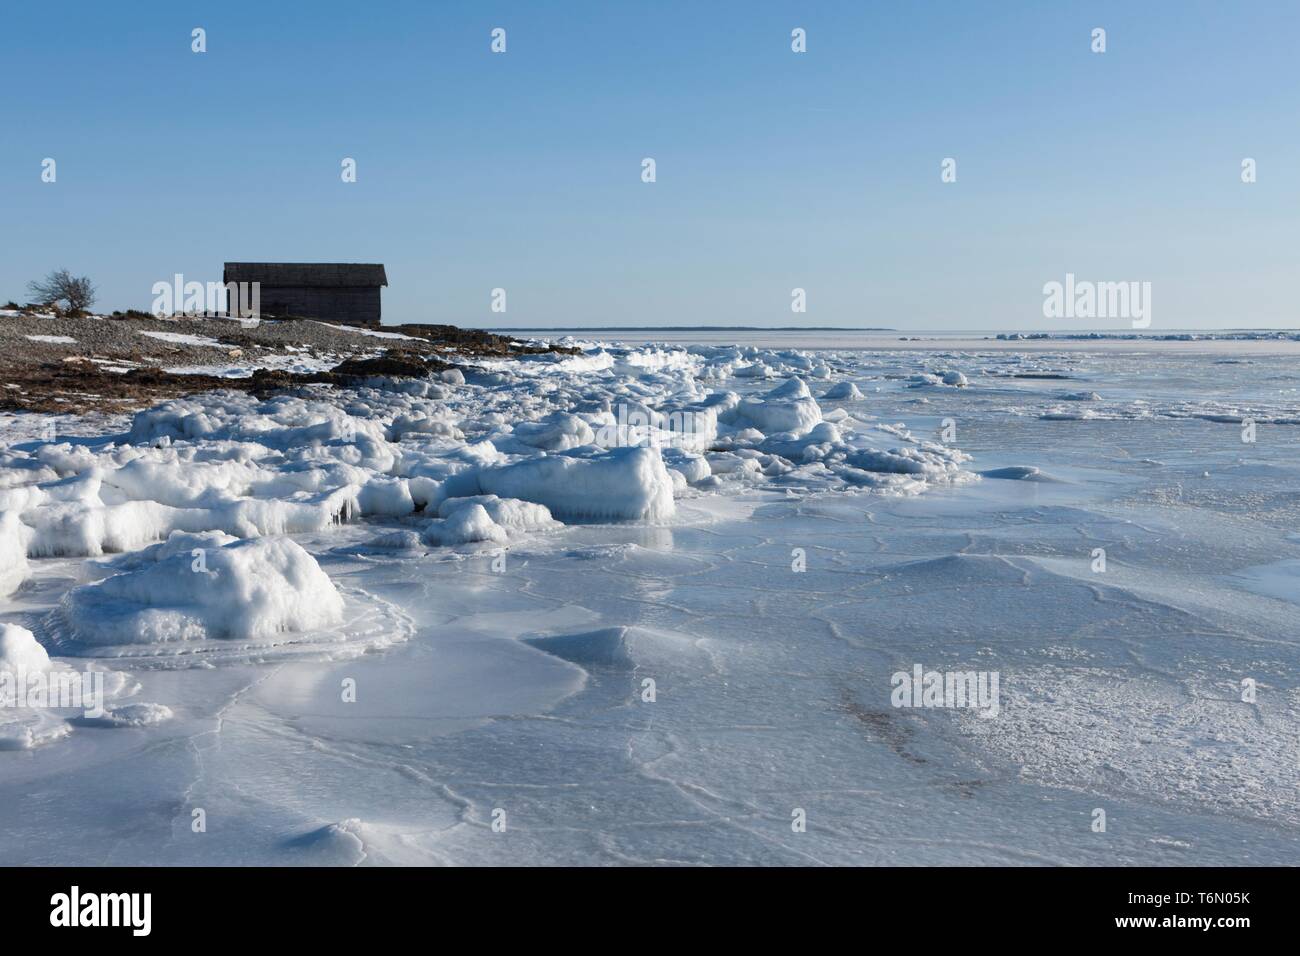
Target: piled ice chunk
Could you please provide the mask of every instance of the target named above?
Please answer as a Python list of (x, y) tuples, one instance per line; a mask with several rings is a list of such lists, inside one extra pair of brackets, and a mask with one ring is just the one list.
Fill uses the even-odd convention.
[(18, 589), (28, 575), (27, 552), (24, 529), (19, 521), (17, 513), (11, 512), (0, 513), (0, 597), (8, 596)]
[(554, 529), (561, 526), (545, 506), (517, 499), (503, 499), (493, 495), (480, 495), (469, 497), (445, 499), (438, 508), (438, 517), (429, 521), (424, 530), (424, 539), (428, 544), (447, 545), (475, 542), (506, 543), (511, 535)]
[(723, 420), (729, 423), (741, 422), (766, 433), (779, 432), (797, 436), (804, 434), (821, 420), (821, 410), (802, 379), (795, 376), (762, 397), (743, 399), (724, 416)]
[[(43, 673), (50, 668), (50, 660), (47, 652), (36, 640), (32, 632), (20, 626), (9, 624), (0, 624), (0, 671), (15, 678), (31, 673)], [(14, 702), (13, 694), (22, 680), (0, 682), (0, 705), (11, 706)]]
[(662, 520), (674, 514), (673, 486), (658, 448), (621, 448), (588, 457), (547, 456), (478, 471), (477, 482), (483, 492), (540, 503), (562, 518)]
[(246, 540), (211, 548), (185, 546), (197, 543), (192, 539), (172, 540), (152, 553), (155, 560), (96, 582), (71, 589), (64, 597), (60, 610), (78, 641), (84, 644), (104, 646), (170, 643), (211, 639), (270, 640), (287, 631), (303, 631), (337, 624), (343, 617), (343, 598), (314, 558), (290, 538)]

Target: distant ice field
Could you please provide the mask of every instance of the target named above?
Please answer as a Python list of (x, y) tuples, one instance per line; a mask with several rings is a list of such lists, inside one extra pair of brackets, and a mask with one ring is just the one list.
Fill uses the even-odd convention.
[(628, 345), (667, 343), (682, 346), (726, 346), (738, 343), (766, 349), (903, 351), (957, 349), (966, 351), (1067, 352), (1172, 352), (1202, 354), (1300, 354), (1300, 331), (1267, 329), (1179, 330), (1153, 328), (1145, 330), (1120, 328), (1104, 331), (1062, 330), (1058, 332), (912, 332), (888, 329), (777, 328), (739, 331), (723, 329), (642, 329), (630, 328), (613, 330), (555, 329), (538, 330), (497, 328), (490, 331), (516, 336), (552, 340), (564, 339), (599, 340)]
[[(750, 343), (611, 344), (579, 339), (580, 356), (489, 363), (423, 384), (379, 379), (348, 393), (322, 389), (265, 401), (220, 392), (105, 422), (0, 418), (0, 625), (0, 675), (42, 667), (110, 670), (118, 720), (88, 721), (71, 710), (0, 707), (0, 864), (868, 864), (1158, 865), (1289, 864), (1300, 858), (1300, 368), (1286, 343), (1218, 343), (1208, 348), (1002, 342), (863, 348), (755, 335)], [(997, 714), (956, 706), (898, 706), (897, 678), (921, 672), (997, 675)]]

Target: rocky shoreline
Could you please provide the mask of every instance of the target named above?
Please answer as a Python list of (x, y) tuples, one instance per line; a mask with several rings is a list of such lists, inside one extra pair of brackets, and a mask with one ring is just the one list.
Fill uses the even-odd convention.
[(66, 413), (129, 411), (170, 397), (221, 388), (264, 394), (281, 388), (307, 384), (347, 385), (370, 376), (421, 376), (455, 367), (477, 356), (494, 358), (567, 349), (526, 344), (502, 335), (444, 325), (408, 325), (377, 328), (349, 327), (302, 319), (242, 323), (224, 318), (184, 318), (71, 316), (0, 311), (0, 410)]

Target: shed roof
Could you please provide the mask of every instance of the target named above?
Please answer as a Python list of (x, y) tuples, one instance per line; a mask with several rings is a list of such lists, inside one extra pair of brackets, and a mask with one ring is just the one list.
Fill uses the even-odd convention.
[(272, 263), (228, 262), (224, 264), (223, 282), (258, 282), (267, 286), (330, 287), (388, 286), (384, 264), (340, 263)]

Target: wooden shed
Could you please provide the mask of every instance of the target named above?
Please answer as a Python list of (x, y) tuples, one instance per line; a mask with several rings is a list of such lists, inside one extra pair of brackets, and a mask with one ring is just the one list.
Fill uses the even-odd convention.
[(378, 324), (381, 317), (381, 287), (388, 285), (384, 264), (332, 263), (269, 263), (227, 262), (224, 266), (223, 281), (229, 289), (231, 283), (260, 283), (260, 315), (267, 318), (282, 317), (297, 317), (352, 324)]

